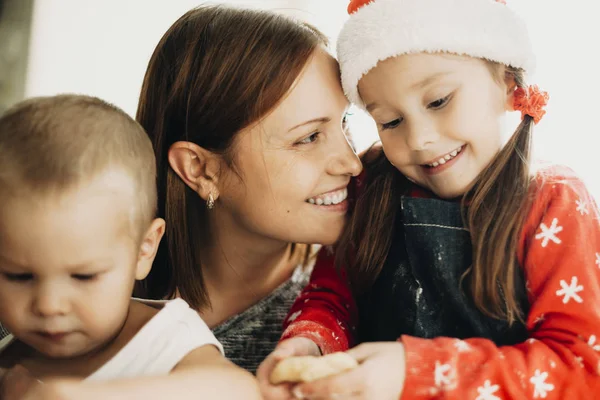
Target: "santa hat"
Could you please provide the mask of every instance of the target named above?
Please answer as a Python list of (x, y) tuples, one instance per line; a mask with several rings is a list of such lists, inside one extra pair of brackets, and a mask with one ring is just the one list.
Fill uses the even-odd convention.
[(535, 58), (524, 21), (507, 6), (503, 0), (351, 0), (348, 9), (350, 16), (340, 33), (337, 44), (338, 57), (340, 65), (344, 90), (349, 100), (360, 107), (364, 107), (357, 90), (358, 80), (381, 61), (391, 57), (409, 53), (430, 52), (446, 52), (486, 59), (525, 70), (531, 74), (535, 66)]

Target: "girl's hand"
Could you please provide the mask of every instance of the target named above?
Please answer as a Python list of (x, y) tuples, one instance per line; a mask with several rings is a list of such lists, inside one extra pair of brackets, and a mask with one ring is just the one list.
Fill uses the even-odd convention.
[(362, 344), (346, 352), (359, 362), (359, 367), (344, 373), (312, 382), (297, 385), (292, 391), (296, 399), (324, 400), (329, 399), (339, 399), (360, 400), (364, 399), (391, 400), (398, 400), (402, 394), (405, 378), (405, 353), (403, 344), (399, 342), (379, 342)]
[(320, 356), (321, 352), (318, 346), (312, 340), (302, 337), (294, 337), (280, 343), (270, 355), (262, 362), (257, 371), (257, 377), (262, 395), (265, 400), (288, 400), (293, 399), (292, 391), (293, 385), (288, 383), (274, 385), (270, 383), (270, 376), (277, 363), (286, 358), (293, 356)]

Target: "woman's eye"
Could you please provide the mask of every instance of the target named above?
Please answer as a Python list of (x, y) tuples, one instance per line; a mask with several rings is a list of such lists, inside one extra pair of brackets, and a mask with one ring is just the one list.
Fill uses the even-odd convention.
[(385, 130), (389, 129), (393, 129), (399, 126), (403, 119), (401, 118), (399, 118), (383, 124), (382, 125), (382, 129)]
[(320, 132), (316, 132), (299, 141), (297, 144), (309, 144), (315, 142), (320, 134)]

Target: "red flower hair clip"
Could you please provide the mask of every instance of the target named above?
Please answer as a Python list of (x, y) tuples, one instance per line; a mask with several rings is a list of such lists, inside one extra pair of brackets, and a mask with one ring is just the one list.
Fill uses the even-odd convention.
[(527, 115), (533, 118), (534, 123), (537, 124), (546, 113), (544, 109), (548, 102), (549, 96), (547, 92), (541, 91), (537, 85), (531, 85), (527, 89), (520, 87), (514, 91), (514, 104), (513, 102), (514, 109), (521, 112), (523, 119)]

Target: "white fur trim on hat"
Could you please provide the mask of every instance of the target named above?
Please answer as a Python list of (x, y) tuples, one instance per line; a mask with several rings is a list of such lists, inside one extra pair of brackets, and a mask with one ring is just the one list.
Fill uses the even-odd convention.
[(535, 58), (524, 21), (504, 4), (498, 3), (493, 0), (375, 0), (353, 13), (342, 29), (338, 38), (337, 49), (344, 90), (349, 100), (360, 107), (364, 107), (358, 93), (357, 85), (361, 77), (381, 61), (394, 56), (410, 53), (429, 52), (445, 52), (482, 58), (523, 69), (532, 74), (535, 67)]

